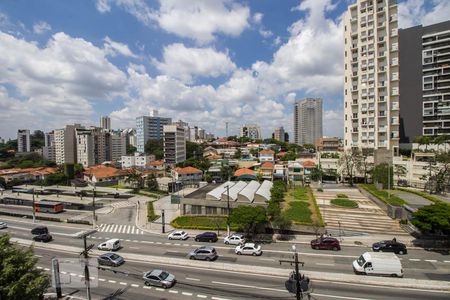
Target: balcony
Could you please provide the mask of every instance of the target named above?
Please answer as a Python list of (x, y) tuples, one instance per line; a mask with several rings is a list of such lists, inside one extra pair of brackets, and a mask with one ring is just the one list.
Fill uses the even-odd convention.
[(390, 22), (394, 22), (398, 20), (398, 15), (396, 14), (394, 14), (390, 16), (389, 19)]
[(391, 31), (390, 37), (391, 35), (391, 37), (395, 37), (398, 36), (398, 30), (396, 29), (392, 30)]
[(399, 59), (395, 58), (391, 60), (391, 66), (398, 66), (398, 60)]
[(399, 80), (399, 76), (398, 73), (394, 72), (396, 73), (392, 73), (391, 80), (394, 81), (398, 81)]
[(386, 117), (386, 113), (384, 111), (380, 111), (378, 117)]
[(394, 111), (399, 110), (399, 106), (398, 102), (392, 102), (391, 109), (392, 110)]
[(399, 94), (399, 93), (398, 89), (394, 88), (393, 90), (392, 88), (391, 95), (394, 96), (398, 96)]

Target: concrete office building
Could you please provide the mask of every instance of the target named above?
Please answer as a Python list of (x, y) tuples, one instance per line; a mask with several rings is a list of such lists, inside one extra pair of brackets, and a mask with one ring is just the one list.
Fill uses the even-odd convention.
[(397, 5), (395, 0), (359, 0), (354, 4), (349, 6), (344, 19), (344, 67), (345, 71), (344, 84), (344, 149), (356, 148), (392, 150), (398, 154), (399, 140), (399, 77), (398, 24)]
[(256, 124), (247, 124), (240, 127), (240, 137), (247, 137), (253, 140), (260, 139), (261, 139), (261, 132), (260, 127)]
[(66, 125), (66, 127), (62, 129), (58, 129), (54, 130), (55, 148), (55, 159), (57, 164), (60, 165), (67, 163), (69, 164), (73, 164), (77, 163), (76, 135), (76, 129), (83, 127), (79, 124), (72, 125)]
[(318, 98), (308, 98), (296, 102), (294, 106), (294, 143), (299, 145), (308, 144), (315, 144), (316, 140), (323, 136), (322, 117), (322, 99)]
[(126, 155), (127, 143), (126, 138), (127, 140), (127, 135), (120, 133), (122, 132), (111, 132), (110, 135), (110, 160), (116, 162), (120, 161), (122, 157)]
[(145, 153), (145, 145), (148, 140), (158, 140), (162, 139), (164, 134), (163, 130), (163, 126), (171, 124), (172, 122), (171, 118), (158, 117), (158, 111), (153, 111), (151, 116), (143, 116), (136, 118), (136, 146), (139, 153)]
[(409, 144), (413, 142), (415, 137), (423, 135), (428, 136), (450, 134), (450, 21), (444, 22), (424, 27), (420, 25), (410, 28), (399, 30), (400, 56), (400, 94), (400, 143)]
[(100, 119), (100, 128), (104, 129), (105, 130), (109, 130), (107, 131), (111, 130), (111, 121), (110, 117), (106, 116), (102, 116)]
[(286, 142), (285, 138), (285, 131), (283, 127), (280, 127), (275, 129), (273, 135), (273, 139), (283, 142)]
[(185, 136), (184, 127), (174, 124), (172, 125), (164, 125), (163, 129), (164, 137), (164, 159), (167, 164), (171, 164), (173, 165), (186, 160), (186, 143)]
[(56, 162), (56, 157), (55, 140), (55, 136), (54, 131), (50, 131), (52, 132), (45, 133), (45, 144), (43, 148), (42, 149), (43, 157), (48, 160), (51, 161)]
[(25, 129), (19, 129), (17, 133), (17, 152), (20, 153), (30, 152), (31, 150), (30, 131), (31, 130)]

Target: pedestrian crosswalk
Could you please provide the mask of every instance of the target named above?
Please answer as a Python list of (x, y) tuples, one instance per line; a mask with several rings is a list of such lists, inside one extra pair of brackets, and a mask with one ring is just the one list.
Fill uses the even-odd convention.
[(116, 202), (111, 204), (112, 207), (116, 208), (131, 207), (137, 205), (133, 202), (129, 201), (119, 201), (121, 202)]
[(98, 229), (99, 232), (121, 233), (126, 234), (144, 234), (144, 231), (141, 230), (137, 227), (133, 225), (129, 225), (111, 224), (101, 224), (99, 228)]

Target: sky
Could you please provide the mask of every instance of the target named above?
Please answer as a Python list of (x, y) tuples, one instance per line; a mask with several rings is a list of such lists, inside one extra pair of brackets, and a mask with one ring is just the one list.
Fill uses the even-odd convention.
[[(343, 136), (343, 30), (342, 19), (348, 5), (355, 0), (141, 0), (0, 0), (0, 138), (15, 138), (18, 128), (47, 131), (75, 123), (99, 126), (99, 116), (110, 115), (113, 128), (135, 127), (135, 118), (156, 109), (160, 115), (201, 127), (219, 136), (225, 136), (225, 123), (229, 122), (229, 135), (238, 134), (241, 124), (254, 123), (260, 125), (264, 137), (269, 137), (276, 127), (282, 126), (292, 133), (293, 121), (292, 113), (294, 101), (309, 97), (323, 98), (323, 116), (324, 136)], [(450, 0), (399, 0), (399, 26), (405, 28), (421, 24), (428, 25), (450, 19)]]

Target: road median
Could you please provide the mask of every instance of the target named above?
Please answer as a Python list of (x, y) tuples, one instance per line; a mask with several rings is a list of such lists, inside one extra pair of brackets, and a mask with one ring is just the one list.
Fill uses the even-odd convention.
[[(450, 291), (450, 282), (433, 280), (428, 280), (405, 278), (372, 277), (357, 275), (338, 273), (328, 273), (312, 271), (302, 271), (305, 275), (309, 276), (311, 280), (316, 280), (357, 284), (383, 286), (401, 288), (420, 289), (440, 291)], [(250, 266), (238, 264), (222, 263), (218, 261), (212, 262), (204, 262), (192, 261), (186, 258), (177, 258), (161, 256), (136, 254), (132, 253), (119, 252), (125, 259), (146, 262), (156, 264), (198, 268), (200, 267), (205, 269), (247, 274)], [(11, 238), (11, 241), (26, 246), (34, 245), (35, 248), (49, 249), (55, 251), (70, 252), (79, 254), (83, 249), (80, 247), (68, 246), (52, 243), (48, 244), (36, 243), (30, 240)], [(286, 269), (271, 267), (251, 266), (251, 271), (255, 274), (288, 277), (292, 269)], [(91, 253), (94, 257), (105, 253), (92, 249)]]

